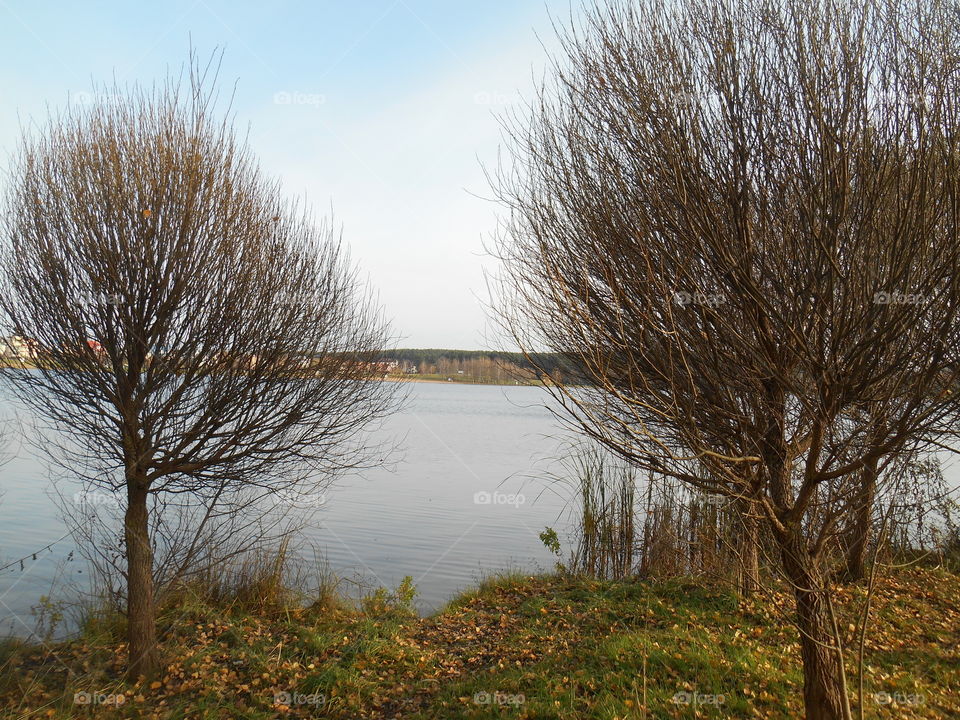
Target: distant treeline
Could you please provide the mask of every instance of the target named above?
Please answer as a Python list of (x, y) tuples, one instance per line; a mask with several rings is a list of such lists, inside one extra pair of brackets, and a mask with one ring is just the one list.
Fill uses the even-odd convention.
[(402, 365), (415, 366), (422, 373), (450, 367), (466, 368), (495, 365), (505, 368), (516, 368), (531, 374), (538, 368), (551, 375), (567, 370), (568, 366), (563, 356), (557, 353), (540, 353), (532, 355), (532, 361), (520, 353), (479, 350), (431, 349), (398, 349), (385, 352), (383, 357), (387, 360), (395, 360)]

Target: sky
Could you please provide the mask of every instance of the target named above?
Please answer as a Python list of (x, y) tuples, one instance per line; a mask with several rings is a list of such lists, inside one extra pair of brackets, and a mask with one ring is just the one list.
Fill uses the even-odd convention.
[(246, 135), (264, 170), (282, 181), (285, 194), (304, 199), (322, 215), (331, 215), (361, 272), (375, 290), (403, 347), (491, 348), (500, 345), (487, 315), (488, 292), (484, 272), (496, 269), (496, 261), (486, 253), (503, 209), (493, 202), (483, 167), (494, 168), (503, 143), (499, 115), (524, 105), (556, 44), (553, 22), (569, 19), (571, 0), (338, 0), (291, 2), (177, 0), (154, 3), (87, 2), (77, 3), (0, 0), (0, 184), (23, 125), (43, 121), (49, 111), (73, 102), (91, 102), (95, 83), (150, 83), (179, 72), (192, 48), (204, 59), (217, 49), (224, 50), (219, 85), (224, 93), (235, 92), (233, 108), (237, 130)]

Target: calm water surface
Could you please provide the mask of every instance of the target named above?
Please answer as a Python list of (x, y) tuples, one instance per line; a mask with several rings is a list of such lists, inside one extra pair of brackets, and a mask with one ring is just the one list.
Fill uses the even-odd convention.
[[(323, 553), (335, 574), (371, 585), (394, 587), (408, 574), (415, 580), (420, 610), (428, 613), (491, 572), (508, 569), (550, 569), (555, 561), (536, 537), (545, 525), (564, 526), (566, 501), (545, 479), (561, 449), (560, 429), (543, 404), (548, 396), (539, 388), (416, 383), (410, 385), (411, 399), (406, 409), (392, 418), (384, 429), (385, 437), (403, 436), (403, 449), (394, 467), (366, 471), (359, 477), (342, 478), (326, 493), (324, 506), (304, 539)], [(38, 452), (14, 434), (6, 449), (7, 462), (0, 467), (0, 566), (60, 539), (66, 531), (51, 496), (51, 472)], [(0, 634), (28, 635), (35, 623), (31, 610), (41, 596), (66, 597), (71, 586), (83, 587), (87, 572), (81, 559), (69, 560), (74, 547), (68, 537), (23, 563), (0, 572)]]
[[(555, 559), (543, 547), (537, 536), (546, 525), (556, 527), (563, 537), (567, 521), (567, 491), (548, 480), (551, 471), (558, 471), (556, 459), (563, 450), (563, 432), (543, 404), (548, 396), (539, 388), (417, 383), (410, 386), (411, 397), (407, 408), (390, 419), (383, 431), (385, 438), (404, 437), (404, 449), (393, 467), (366, 471), (360, 476), (340, 479), (324, 496), (325, 503), (303, 539), (325, 557), (337, 576), (360, 582), (368, 590), (378, 586), (394, 587), (408, 574), (415, 580), (421, 612), (436, 610), (459, 591), (475, 585), (482, 576), (505, 569), (543, 570), (552, 568)], [(43, 595), (68, 599), (74, 589), (86, 587), (86, 569), (81, 559), (70, 559), (75, 548), (69, 538), (59, 540), (66, 531), (51, 495), (51, 473), (36, 449), (22, 441), (24, 432), (11, 434), (0, 455), (6, 462), (0, 466), (0, 566), (28, 554), (26, 561), (0, 571), (0, 634), (28, 635), (36, 625), (31, 609)], [(951, 487), (960, 486), (960, 473), (954, 460), (944, 456), (945, 474)], [(53, 549), (28, 555), (54, 541)]]

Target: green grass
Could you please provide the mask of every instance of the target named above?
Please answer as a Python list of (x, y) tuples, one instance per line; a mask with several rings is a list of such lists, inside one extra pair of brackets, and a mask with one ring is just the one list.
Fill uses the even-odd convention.
[[(100, 622), (96, 633), (46, 650), (13, 642), (0, 645), (0, 709), (3, 717), (194, 718), (247, 718), (265, 720), (280, 717), (459, 719), (484, 718), (630, 719), (634, 718), (799, 717), (801, 676), (796, 632), (771, 598), (742, 603), (727, 590), (689, 581), (615, 583), (559, 576), (533, 577), (512, 573), (489, 579), (429, 618), (417, 618), (410, 610), (410, 586), (376, 594), (359, 608), (335, 606), (256, 613), (185, 601), (164, 611), (161, 621), (166, 668), (153, 684), (124, 685), (120, 679), (125, 657), (121, 624)], [(947, 718), (956, 707), (960, 673), (956, 650), (960, 632), (960, 577), (941, 570), (910, 569), (880, 582), (875, 599), (875, 628), (866, 644), (866, 718)], [(123, 706), (76, 705), (77, 693), (125, 693)], [(924, 696), (922, 705), (879, 704), (873, 696), (880, 691), (901, 698)], [(841, 607), (850, 609), (863, 595), (862, 587), (843, 591)], [(855, 688), (855, 665), (848, 667)]]

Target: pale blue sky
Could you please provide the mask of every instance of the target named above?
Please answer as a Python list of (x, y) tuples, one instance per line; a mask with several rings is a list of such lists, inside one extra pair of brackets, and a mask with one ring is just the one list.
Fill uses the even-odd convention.
[(490, 344), (483, 306), (487, 296), (482, 270), (494, 263), (483, 255), (483, 244), (493, 234), (498, 208), (474, 195), (490, 197), (480, 164), (495, 165), (501, 137), (496, 115), (530, 94), (533, 77), (541, 75), (547, 58), (543, 45), (555, 46), (550, 18), (566, 20), (571, 0), (374, 0), (266, 3), (190, 0), (148, 4), (109, 2), (66, 3), (31, 0), (0, 0), (0, 151), (3, 167), (17, 142), (20, 123), (45, 117), (46, 108), (88, 98), (92, 83), (110, 80), (152, 82), (184, 64), (191, 43), (203, 58), (217, 46), (225, 50), (220, 85), (228, 92), (236, 80), (235, 110), (239, 130), (250, 129), (249, 139), (265, 170), (282, 179), (287, 193), (302, 196), (325, 214), (332, 207), (355, 260), (376, 289), (406, 347), (484, 348)]

